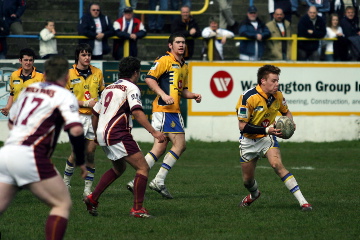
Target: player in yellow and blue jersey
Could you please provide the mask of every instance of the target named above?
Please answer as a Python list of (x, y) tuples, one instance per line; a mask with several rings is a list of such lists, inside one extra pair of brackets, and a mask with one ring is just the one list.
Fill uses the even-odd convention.
[[(86, 144), (86, 166), (88, 174), (85, 180), (85, 186), (83, 196), (85, 197), (90, 194), (95, 172), (95, 167), (94, 158), (96, 147), (96, 143), (94, 142), (95, 134), (92, 125), (91, 115), (92, 113), (92, 108), (98, 100), (101, 92), (105, 87), (102, 71), (99, 69), (91, 65), (92, 48), (86, 42), (78, 45), (75, 51), (75, 63), (69, 71), (69, 79), (66, 86), (75, 96), (78, 100), (80, 117), (83, 125), (84, 133)], [(64, 181), (67, 186), (70, 187), (70, 181), (74, 171), (74, 154), (72, 153), (67, 160), (64, 173)]]
[(312, 210), (312, 206), (308, 203), (302, 194), (295, 178), (284, 166), (282, 162), (279, 146), (276, 137), (282, 137), (281, 130), (274, 127), (276, 115), (280, 112), (283, 116), (286, 116), (293, 120), (292, 114), (289, 110), (282, 92), (278, 91), (280, 70), (278, 67), (271, 65), (265, 65), (258, 69), (257, 77), (258, 85), (255, 87), (244, 92), (240, 97), (236, 106), (236, 109), (241, 135), (239, 140), (240, 144), (240, 159), (242, 170), (242, 174), (244, 185), (250, 193), (240, 203), (240, 207), (250, 206), (250, 204), (260, 197), (260, 192), (255, 177), (255, 170), (257, 162), (260, 157), (266, 157), (277, 175), (281, 178), (285, 185), (294, 195), (299, 202), (300, 206), (303, 211)]
[[(186, 49), (185, 38), (181, 33), (174, 33), (169, 37), (168, 42), (169, 51), (164, 55), (157, 58), (147, 75), (145, 80), (147, 84), (157, 95), (153, 103), (152, 126), (157, 130), (166, 134), (168, 141), (160, 143), (155, 138), (153, 148), (147, 154), (145, 158), (150, 168), (154, 165), (157, 160), (163, 155), (166, 150), (168, 142), (172, 141), (172, 147), (165, 156), (163, 162), (159, 171), (155, 178), (149, 184), (150, 189), (158, 192), (163, 196), (169, 199), (173, 198), (165, 186), (165, 179), (169, 171), (174, 165), (184, 151), (186, 147), (183, 119), (180, 112), (180, 102), (181, 98), (192, 99), (199, 103), (201, 102), (201, 94), (193, 93), (188, 90), (188, 67), (183, 57)], [(133, 191), (133, 180), (126, 185), (130, 191)]]
[(34, 68), (35, 52), (29, 48), (25, 48), (20, 51), (19, 60), (21, 67), (17, 70), (12, 73), (10, 77), (9, 88), (10, 86), (10, 95), (6, 106), (0, 110), (3, 115), (7, 116), (13, 103), (17, 100), (18, 96), (23, 89), (32, 84), (38, 82), (43, 82), (44, 78), (43, 74)]

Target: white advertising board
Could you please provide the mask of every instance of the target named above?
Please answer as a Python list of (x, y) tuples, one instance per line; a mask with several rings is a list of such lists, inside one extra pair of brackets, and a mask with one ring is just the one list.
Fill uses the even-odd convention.
[(360, 115), (360, 64), (354, 63), (345, 64), (335, 63), (277, 63), (271, 62), (267, 63), (261, 62), (256, 63), (244, 62), (225, 63), (219, 62), (189, 62), (190, 76), (190, 89), (192, 92), (201, 93), (203, 99), (201, 104), (195, 104), (193, 101), (189, 101), (189, 110), (188, 114), (194, 116), (218, 116), (235, 115), (235, 106), (241, 94), (249, 88), (256, 86), (257, 82), (257, 70), (265, 64), (271, 64), (280, 67), (281, 71), (279, 83), (279, 88), (283, 93), (291, 111), (295, 115), (311, 115), (315, 116), (334, 115), (346, 116), (353, 115)]

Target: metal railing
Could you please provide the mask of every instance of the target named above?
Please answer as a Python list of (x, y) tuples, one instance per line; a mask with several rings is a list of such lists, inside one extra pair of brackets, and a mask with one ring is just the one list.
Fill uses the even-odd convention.
[[(311, 38), (297, 37), (297, 34), (292, 34), (291, 37), (273, 37), (266, 40), (266, 41), (270, 40), (291, 41), (291, 60), (296, 61), (297, 59), (297, 49), (298, 41), (324, 40), (335, 41), (338, 39), (336, 38), (325, 38), (319, 39)], [(209, 61), (214, 61), (214, 51), (213, 47), (215, 38), (211, 38), (210, 38), (207, 45), (208, 51), (207, 53)], [(88, 37), (79, 35), (58, 35), (54, 37), (57, 39), (88, 39)], [(40, 39), (39, 35), (9, 35), (3, 37), (12, 38), (25, 38)], [(130, 50), (130, 40), (126, 39), (124, 42), (124, 57), (129, 56)], [(151, 40), (168, 39), (169, 36), (145, 36), (143, 39)], [(242, 40), (249, 40), (254, 41), (254, 39), (250, 39), (243, 37), (235, 37), (228, 40), (233, 40), (237, 41)], [(118, 37), (114, 36), (108, 39), (121, 39)], [(205, 39), (201, 37), (199, 37), (194, 39), (203, 40)], [(221, 40), (221, 38), (216, 38), (217, 39)]]

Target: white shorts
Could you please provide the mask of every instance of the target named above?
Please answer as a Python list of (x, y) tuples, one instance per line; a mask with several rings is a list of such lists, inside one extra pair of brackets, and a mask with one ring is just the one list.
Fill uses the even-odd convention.
[(176, 113), (158, 112), (153, 112), (152, 117), (152, 125), (155, 130), (160, 131), (164, 133), (184, 133), (184, 122), (182, 117), (180, 113)]
[(58, 174), (58, 173), (54, 166), (51, 162), (50, 159), (35, 155), (33, 150), (34, 149), (28, 146), (16, 145), (6, 145), (0, 149), (0, 182), (15, 185), (20, 187), (31, 183), (38, 182), (44, 179), (52, 177)]
[(135, 140), (133, 139), (131, 134), (128, 135), (123, 137), (123, 140), (120, 142), (110, 146), (101, 146), (103, 150), (109, 159), (115, 161), (127, 156), (134, 154), (141, 151), (140, 147), (139, 146)]
[(91, 116), (92, 115), (80, 114), (81, 123), (83, 124), (84, 136), (86, 139), (90, 140), (94, 140), (95, 138), (94, 129), (93, 131)]
[(251, 161), (260, 157), (264, 157), (267, 152), (270, 148), (279, 148), (279, 145), (277, 141), (275, 136), (271, 135), (267, 135), (266, 137), (256, 139), (252, 139), (241, 136), (239, 140), (240, 146), (239, 144), (240, 154), (240, 162), (247, 162)]

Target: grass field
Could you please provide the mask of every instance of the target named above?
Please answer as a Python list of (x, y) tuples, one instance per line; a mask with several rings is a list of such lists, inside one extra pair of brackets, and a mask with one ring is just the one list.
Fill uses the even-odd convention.
[[(147, 189), (145, 207), (157, 218), (151, 219), (137, 219), (129, 217), (129, 211), (132, 206), (132, 196), (124, 185), (134, 177), (134, 170), (129, 167), (123, 177), (119, 178), (99, 199), (99, 217), (94, 217), (88, 214), (82, 201), (83, 181), (79, 178), (78, 169), (72, 181), (71, 193), (74, 204), (65, 239), (78, 240), (93, 239), (91, 240), (134, 239), (138, 240), (167, 239), (278, 239), (360, 239), (359, 215), (360, 199), (359, 189), (360, 177), (360, 145), (358, 141), (323, 143), (281, 143), (283, 161), (285, 165), (295, 176), (305, 197), (313, 206), (314, 210), (310, 212), (301, 212), (296, 200), (270, 168), (266, 159), (260, 160), (256, 174), (262, 196), (250, 208), (237, 208), (238, 203), (247, 193), (242, 184), (237, 142), (207, 143), (195, 141), (188, 141), (187, 150), (169, 174), (166, 183), (174, 199), (170, 200), (164, 199), (157, 193)], [(0, 218), (1, 240), (35, 240), (44, 239), (44, 225), (49, 209), (27, 191), (21, 191), (7, 210)], [(69, 151), (69, 144), (59, 144), (52, 159), (62, 174)], [(101, 149), (97, 150), (97, 166), (96, 183), (104, 171), (111, 167)], [(157, 172), (161, 163), (157, 163), (150, 173), (150, 181)], [(139, 143), (145, 153), (151, 148), (151, 144)]]

